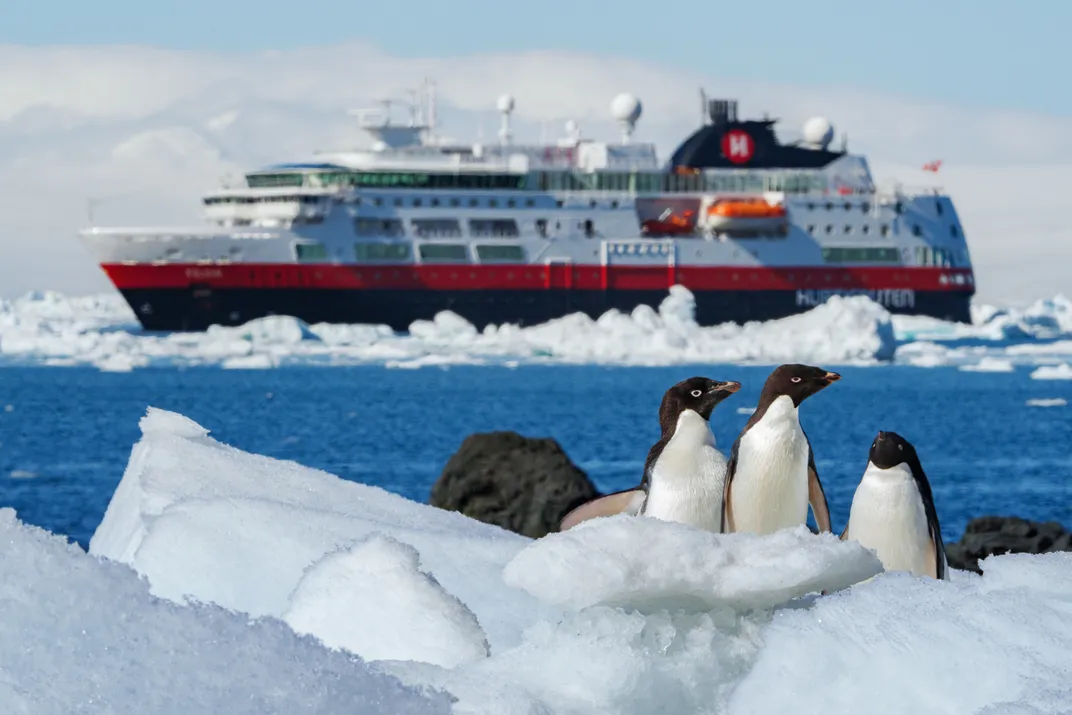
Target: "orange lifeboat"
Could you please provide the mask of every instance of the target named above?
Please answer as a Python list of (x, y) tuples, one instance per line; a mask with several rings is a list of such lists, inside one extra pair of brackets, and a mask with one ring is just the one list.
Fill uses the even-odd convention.
[(706, 225), (714, 231), (733, 231), (737, 230), (754, 231), (776, 231), (784, 229), (788, 224), (787, 210), (783, 204), (771, 204), (762, 198), (719, 199), (706, 208)]
[(667, 207), (657, 219), (652, 219), (642, 222), (641, 228), (643, 235), (676, 235), (693, 233), (695, 226), (695, 212), (691, 210), (684, 210), (681, 215), (675, 214), (673, 210)]

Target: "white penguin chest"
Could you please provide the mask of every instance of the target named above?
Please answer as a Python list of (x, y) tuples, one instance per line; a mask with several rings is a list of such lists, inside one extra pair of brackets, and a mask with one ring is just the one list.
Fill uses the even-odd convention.
[(908, 571), (918, 576), (931, 575), (933, 559), (929, 528), (925, 508), (910, 468), (904, 464), (885, 470), (869, 464), (854, 495), (845, 539), (857, 541), (867, 548), (874, 550), (886, 571)]
[(808, 443), (797, 418), (797, 409), (790, 398), (782, 396), (771, 403), (763, 417), (742, 436), (738, 445), (738, 458), (730, 493), (734, 531), (753, 533), (762, 535), (806, 523), (808, 510)]
[(652, 468), (647, 501), (642, 515), (663, 520), (683, 523), (717, 532), (720, 528), (722, 501), (727, 460), (718, 449), (707, 422), (695, 412), (687, 410), (680, 416), (673, 436), (665, 446)]

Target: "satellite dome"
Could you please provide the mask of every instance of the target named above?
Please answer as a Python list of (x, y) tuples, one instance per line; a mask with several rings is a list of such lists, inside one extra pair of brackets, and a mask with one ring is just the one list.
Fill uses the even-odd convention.
[(806, 121), (803, 127), (803, 135), (804, 139), (808, 144), (825, 148), (833, 140), (834, 134), (834, 129), (831, 123), (825, 117), (812, 117)]
[(621, 122), (635, 123), (641, 115), (642, 111), (642, 105), (639, 99), (631, 93), (623, 93), (616, 96), (611, 103), (611, 112), (615, 119)]
[(508, 113), (514, 110), (515, 105), (515, 101), (514, 97), (508, 94), (504, 94), (498, 98), (497, 105), (498, 111), (501, 113)]

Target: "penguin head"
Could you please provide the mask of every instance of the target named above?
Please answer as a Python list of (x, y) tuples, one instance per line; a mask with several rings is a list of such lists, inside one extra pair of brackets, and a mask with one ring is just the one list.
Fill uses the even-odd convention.
[(768, 378), (764, 387), (764, 393), (771, 393), (771, 398), (783, 395), (789, 396), (797, 407), (806, 398), (820, 391), (834, 382), (840, 379), (840, 375), (818, 367), (799, 364), (785, 364), (775, 369)]
[(676, 424), (677, 419), (681, 412), (688, 409), (699, 413), (705, 420), (709, 419), (715, 406), (740, 389), (741, 384), (733, 381), (718, 381), (703, 377), (692, 377), (673, 386), (665, 393), (660, 410), (660, 421), (664, 426)]
[(918, 462), (918, 457), (912, 444), (895, 432), (887, 431), (879, 431), (876, 436), (870, 449), (869, 458), (870, 462), (880, 469), (889, 469), (902, 464), (906, 464), (912, 469)]

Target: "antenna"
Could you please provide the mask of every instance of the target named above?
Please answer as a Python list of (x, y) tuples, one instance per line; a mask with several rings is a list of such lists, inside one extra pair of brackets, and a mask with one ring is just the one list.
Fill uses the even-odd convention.
[(427, 78), (423, 81), (426, 89), (425, 94), (427, 98), (427, 133), (429, 143), (433, 143), (432, 140), (435, 136), (437, 125), (436, 98), (436, 86), (434, 81)]
[(512, 137), (510, 121), (512, 112), (515, 107), (515, 101), (514, 97), (508, 94), (501, 95), (497, 102), (497, 108), (502, 116), (502, 121), (499, 133), (500, 142), (504, 146), (509, 145)]
[(709, 106), (706, 93), (702, 86), (699, 90), (701, 102), (701, 125), (706, 125), (710, 123), (709, 116)]

